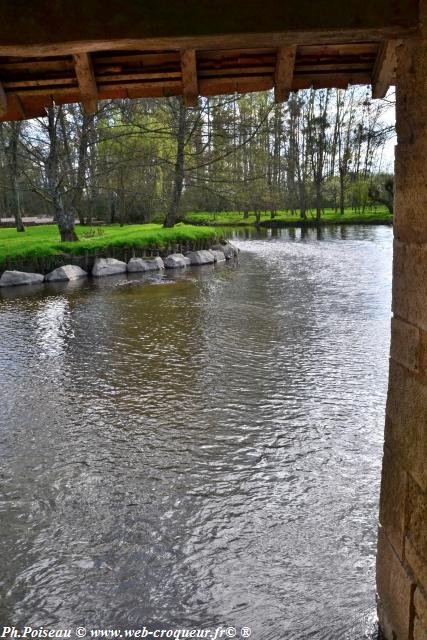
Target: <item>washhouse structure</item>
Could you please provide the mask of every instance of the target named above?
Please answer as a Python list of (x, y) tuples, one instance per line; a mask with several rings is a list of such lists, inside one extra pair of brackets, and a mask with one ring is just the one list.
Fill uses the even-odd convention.
[(182, 95), (187, 105), (196, 105), (199, 96), (274, 89), (276, 101), (285, 101), (292, 91), (310, 87), (346, 87), (350, 84), (371, 84), (374, 98), (383, 98), (391, 83), (397, 86), (397, 141), (395, 165), (395, 199), (392, 338), (380, 509), (377, 566), (378, 607), (381, 630), (387, 640), (427, 640), (427, 0), (315, 0), (113, 0), (2, 0), (0, 7), (0, 122), (43, 116), (47, 106), (81, 101), (88, 112), (96, 111), (97, 100)]

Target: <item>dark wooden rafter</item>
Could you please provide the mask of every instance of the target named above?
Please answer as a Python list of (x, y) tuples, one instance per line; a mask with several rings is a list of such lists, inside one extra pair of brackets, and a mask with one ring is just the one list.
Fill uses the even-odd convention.
[(274, 86), (275, 102), (278, 103), (283, 102), (288, 100), (292, 88), (295, 62), (297, 48), (296, 45), (287, 45), (289, 46), (280, 47), (277, 51), (277, 56), (275, 72), (275, 88)]
[(395, 75), (396, 63), (396, 48), (399, 42), (395, 40), (388, 40), (380, 45), (377, 56), (372, 75), (372, 97), (379, 99), (384, 98), (390, 86), (393, 84)]
[(87, 113), (95, 113), (97, 109), (98, 91), (96, 80), (91, 57), (88, 53), (79, 53), (73, 55), (76, 76), (82, 98), (81, 100), (84, 108)]
[(198, 100), (199, 90), (198, 85), (197, 64), (196, 51), (193, 49), (182, 50), (180, 55), (184, 102), (187, 107), (196, 107), (198, 104)]

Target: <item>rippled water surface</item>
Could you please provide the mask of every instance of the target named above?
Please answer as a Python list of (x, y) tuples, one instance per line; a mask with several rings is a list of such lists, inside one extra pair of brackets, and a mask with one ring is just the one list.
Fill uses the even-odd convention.
[(0, 299), (0, 454), (2, 459), (0, 474), (0, 621), (4, 624), (104, 627), (250, 626), (255, 640), (356, 640), (372, 636), (375, 622), (374, 577), (376, 526), (389, 339), (391, 260), (391, 230), (386, 227), (346, 227), (315, 232), (288, 231), (256, 239), (236, 239), (241, 250), (239, 266), (193, 268), (160, 277), (116, 277), (36, 290), (26, 297), (4, 290)]

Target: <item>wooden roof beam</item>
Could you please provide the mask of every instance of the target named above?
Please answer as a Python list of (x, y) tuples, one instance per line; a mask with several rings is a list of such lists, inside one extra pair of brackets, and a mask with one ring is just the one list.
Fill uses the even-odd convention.
[(87, 113), (95, 113), (97, 109), (98, 90), (91, 58), (88, 53), (78, 53), (73, 55), (76, 75), (82, 98), (83, 107)]
[(187, 107), (194, 107), (198, 106), (198, 97), (199, 93), (197, 71), (197, 66), (196, 53), (195, 49), (188, 49), (181, 51), (181, 66), (183, 89), (184, 102)]
[(277, 53), (275, 75), (275, 85), (274, 90), (276, 103), (280, 103), (288, 100), (292, 87), (297, 45), (289, 45), (278, 48)]
[(398, 42), (397, 40), (389, 40), (384, 42), (380, 45), (373, 71), (372, 78), (372, 97), (375, 99), (380, 99), (384, 98), (389, 88), (393, 83), (395, 75), (396, 61), (396, 49)]
[(8, 109), (8, 101), (6, 93), (3, 86), (1, 82), (0, 83), (0, 117), (4, 116), (7, 113)]

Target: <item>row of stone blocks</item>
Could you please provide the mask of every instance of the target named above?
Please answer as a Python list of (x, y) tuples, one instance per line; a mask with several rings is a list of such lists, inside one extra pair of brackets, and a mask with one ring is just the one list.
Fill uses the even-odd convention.
[[(210, 250), (193, 251), (185, 255), (179, 253), (171, 254), (164, 259), (157, 257), (151, 259), (131, 258), (128, 263), (112, 258), (98, 258), (94, 264), (91, 275), (95, 277), (101, 277), (120, 274), (127, 272), (131, 273), (161, 270), (165, 268), (173, 269), (194, 265), (203, 265), (226, 261), (237, 257), (238, 250), (230, 242), (213, 246)], [(74, 265), (65, 265), (58, 268), (45, 276), (41, 274), (16, 271), (4, 271), (0, 279), (0, 287), (38, 284), (43, 282), (68, 281), (79, 279), (88, 275), (81, 267)]]

